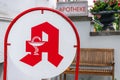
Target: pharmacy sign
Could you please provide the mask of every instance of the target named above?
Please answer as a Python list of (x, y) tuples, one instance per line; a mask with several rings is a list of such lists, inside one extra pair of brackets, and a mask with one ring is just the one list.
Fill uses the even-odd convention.
[(78, 54), (80, 50), (80, 46), (79, 37), (76, 29), (72, 22), (65, 16), (60, 12), (49, 8), (40, 7), (38, 8), (33, 8), (25, 11), (18, 15), (10, 24), (6, 32), (4, 46), (5, 44), (5, 48), (4, 55), (5, 53), (4, 72), (4, 80), (40, 80), (54, 77), (60, 74), (66, 70), (67, 68), (72, 62), (77, 52)]

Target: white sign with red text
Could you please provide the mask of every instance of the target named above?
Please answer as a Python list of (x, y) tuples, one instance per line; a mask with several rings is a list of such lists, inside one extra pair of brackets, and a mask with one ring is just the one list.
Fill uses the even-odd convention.
[(4, 74), (4, 80), (38, 80), (55, 77), (65, 71), (67, 68), (72, 62), (74, 58), (77, 51), (78, 46), (80, 46), (79, 39), (79, 37), (76, 29), (72, 22), (68, 18), (58, 11), (52, 9), (40, 7), (41, 8), (33, 8), (25, 11), (20, 14), (12, 21), (7, 30), (5, 37), (5, 51)]
[(86, 1), (79, 1), (77, 2), (59, 2), (57, 5), (57, 10), (61, 11), (62, 12), (68, 16), (87, 16), (88, 14), (88, 2)]

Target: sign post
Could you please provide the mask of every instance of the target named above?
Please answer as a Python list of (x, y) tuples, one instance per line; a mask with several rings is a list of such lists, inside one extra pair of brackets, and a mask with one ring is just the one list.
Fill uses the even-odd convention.
[(79, 61), (80, 53), (80, 42), (78, 33), (75, 27), (71, 21), (70, 19), (65, 16), (60, 12), (53, 9), (42, 7), (38, 7), (36, 8), (32, 8), (23, 12), (16, 17), (10, 24), (6, 32), (4, 46), (5, 44), (4, 51), (4, 55), (5, 59), (4, 64), (4, 71), (3, 80), (40, 80), (54, 77), (60, 74), (66, 70), (67, 68), (72, 62), (77, 52), (76, 74), (74, 75), (76, 75), (75, 80), (78, 80)]

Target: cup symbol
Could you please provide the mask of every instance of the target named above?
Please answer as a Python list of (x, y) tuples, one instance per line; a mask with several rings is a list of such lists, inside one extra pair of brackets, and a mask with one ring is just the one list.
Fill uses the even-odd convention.
[[(39, 48), (38, 47), (43, 45), (45, 42), (41, 40), (42, 39), (38, 36), (34, 36), (36, 37), (33, 37), (31, 41), (28, 43), (31, 45), (35, 48), (34, 54), (32, 55), (39, 55), (39, 54), (38, 51), (39, 53)], [(35, 42), (35, 40), (40, 40), (37, 42)]]

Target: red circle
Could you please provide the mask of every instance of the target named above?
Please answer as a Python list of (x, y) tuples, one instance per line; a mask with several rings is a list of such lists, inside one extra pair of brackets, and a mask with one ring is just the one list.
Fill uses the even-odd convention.
[(62, 17), (67, 21), (69, 22), (75, 33), (76, 37), (77, 43), (75, 47), (77, 47), (77, 52), (76, 50), (77, 55), (76, 59), (77, 57), (76, 68), (75, 80), (78, 80), (78, 73), (79, 67), (79, 63), (80, 59), (79, 61), (80, 57), (80, 40), (79, 35), (76, 28), (75, 27), (71, 20), (66, 16), (62, 13), (56, 10), (50, 8), (42, 7), (35, 7), (37, 8), (32, 8), (25, 11), (21, 13), (12, 20), (12, 21), (8, 27), (5, 35), (4, 42), (4, 69), (3, 80), (8, 80), (6, 79), (7, 77), (7, 45), (10, 43), (7, 42), (9, 34), (10, 31), (15, 22), (21, 17), (26, 14), (33, 11), (40, 10), (42, 11), (47, 10), (58, 14)]

